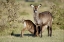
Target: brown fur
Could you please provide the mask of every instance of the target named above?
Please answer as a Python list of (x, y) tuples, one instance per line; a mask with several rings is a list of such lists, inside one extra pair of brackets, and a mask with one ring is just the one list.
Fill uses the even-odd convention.
[(25, 24), (26, 22), (26, 27), (24, 27), (21, 31), (21, 35), (19, 36), (23, 36), (23, 32), (26, 30), (27, 30), (31, 33), (35, 35), (36, 29), (36, 25), (30, 20), (24, 20)]
[[(47, 26), (48, 32), (48, 36), (52, 36), (52, 14), (50, 12), (46, 11), (45, 12), (39, 13), (39, 18), (41, 21), (40, 22), (42, 23), (39, 24), (41, 29), (40, 33), (41, 31), (41, 38), (42, 36), (43, 25), (44, 26), (48, 25)], [(44, 21), (45, 21), (45, 22), (44, 23)]]
[[(31, 4), (32, 8), (33, 6), (34, 15), (33, 15), (36, 26), (36, 27), (38, 30), (38, 32), (36, 33), (41, 34), (41, 38), (42, 36), (42, 31), (45, 31), (43, 30), (45, 25), (46, 27), (47, 25), (48, 32), (48, 36), (52, 36), (52, 18), (53, 20), (52, 15), (49, 11), (45, 11), (40, 13), (39, 14), (37, 8), (38, 8), (43, 5), (40, 4), (39, 6), (35, 6)], [(38, 27), (38, 25), (39, 25), (39, 26)]]

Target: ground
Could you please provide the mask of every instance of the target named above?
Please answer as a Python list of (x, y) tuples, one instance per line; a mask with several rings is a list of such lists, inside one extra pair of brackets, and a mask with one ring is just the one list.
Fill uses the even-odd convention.
[(0, 42), (64, 42), (64, 30), (53, 30), (53, 34), (52, 37), (48, 37), (47, 35), (47, 31), (44, 31), (43, 33), (43, 37), (42, 38), (38, 37), (33, 37), (28, 31), (24, 33), (24, 36), (22, 37), (20, 37), (20, 32), (19, 34), (17, 33), (12, 36), (11, 35), (5, 36), (1, 36), (0, 38)]
[[(21, 21), (23, 17), (24, 19), (28, 19), (34, 22), (34, 19), (33, 19), (33, 11), (32, 8), (30, 7), (30, 4), (34, 4), (35, 5), (35, 4), (38, 4), (39, 5), (40, 3), (42, 4), (42, 7), (39, 8), (39, 12), (49, 11), (54, 14), (52, 14), (54, 18), (53, 19), (55, 19), (53, 20), (53, 24), (52, 24), (53, 26), (52, 26), (53, 30), (52, 30), (52, 37), (49, 37), (47, 36), (47, 30), (44, 31), (42, 34), (43, 34), (43, 37), (42, 38), (41, 37), (33, 37), (33, 35), (28, 32), (28, 31), (24, 32), (24, 36), (23, 37), (20, 37), (21, 30), (23, 29), (23, 24), (20, 22), (19, 23), (16, 21), (16, 22), (14, 22), (12, 21), (12, 22), (10, 22), (10, 24), (12, 24), (10, 28), (7, 28), (7, 27), (9, 27), (10, 25), (9, 25), (9, 22), (6, 22), (5, 20), (9, 19), (7, 17), (10, 14), (10, 12), (9, 13), (6, 11), (8, 8), (4, 7), (7, 6), (7, 4), (5, 4), (2, 2), (3, 4), (2, 5), (0, 4), (0, 6), (1, 8), (0, 8), (0, 15), (2, 15), (0, 16), (0, 25), (2, 25), (3, 24), (2, 28), (0, 27), (0, 30), (1, 30), (1, 29), (3, 30), (3, 29), (2, 29), (5, 24), (5, 26), (8, 26), (6, 27), (6, 30), (4, 29), (4, 31), (1, 33), (1, 31), (0, 31), (0, 42), (64, 42), (64, 4), (63, 3), (60, 3), (60, 1), (59, 2), (58, 1), (57, 2), (55, 1), (54, 0), (52, 2), (51, 1), (43, 1), (43, 2), (33, 3), (33, 2), (24, 2), (24, 1), (21, 1), (20, 0), (19, 1), (17, 0), (15, 3), (16, 5), (15, 5), (17, 7), (18, 6), (19, 8), (18, 8), (19, 10), (16, 10), (18, 13), (17, 15), (18, 15), (18, 18), (17, 18), (18, 21)], [(11, 7), (9, 7), (10, 9), (13, 10), (14, 7), (11, 5)], [(10, 35), (11, 34), (11, 32), (14, 32), (14, 35)], [(16, 13), (13, 11), (12, 13)], [(12, 28), (12, 27), (15, 27), (15, 28)], [(14, 15), (14, 14), (11, 14)], [(3, 9), (5, 9), (3, 10)], [(11, 18), (13, 18), (11, 17)], [(53, 2), (54, 1), (54, 2)], [(3, 4), (4, 4), (4, 5)], [(53, 5), (53, 6), (52, 6)], [(7, 14), (7, 15), (6, 15)], [(4, 21), (3, 20), (4, 20)], [(4, 28), (5, 28), (5, 27)]]

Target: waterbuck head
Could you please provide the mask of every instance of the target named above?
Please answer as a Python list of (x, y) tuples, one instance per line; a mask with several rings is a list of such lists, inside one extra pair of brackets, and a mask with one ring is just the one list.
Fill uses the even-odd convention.
[(39, 6), (35, 6), (32, 4), (29, 5), (33, 8), (34, 13), (37, 13), (38, 9), (38, 8), (42, 6), (42, 4), (37, 5)]
[(38, 16), (39, 12), (38, 14), (38, 8), (42, 6), (42, 4), (36, 5), (30, 4), (30, 5), (33, 9), (33, 14), (34, 12), (33, 16), (35, 24), (37, 24)]

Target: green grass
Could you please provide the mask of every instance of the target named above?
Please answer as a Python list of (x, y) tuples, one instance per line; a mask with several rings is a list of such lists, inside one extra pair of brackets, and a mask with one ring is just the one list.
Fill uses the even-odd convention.
[[(52, 33), (52, 37), (49, 37), (47, 36), (47, 31), (43, 32), (43, 37), (41, 38), (40, 37), (32, 37), (32, 36), (26, 34), (31, 34), (28, 31), (24, 32), (25, 35), (24, 35), (24, 37), (20, 37), (21, 29), (23, 28), (23, 24), (22, 23), (15, 22), (15, 23), (14, 22), (12, 23), (13, 25), (12, 26), (15, 26), (16, 24), (17, 28), (9, 28), (4, 30), (4, 32), (2, 32), (2, 33), (0, 32), (1, 35), (0, 35), (0, 42), (64, 42), (64, 30), (63, 29), (64, 29), (64, 25), (63, 25), (64, 24), (64, 21), (63, 18), (64, 18), (63, 12), (64, 13), (63, 11), (64, 11), (64, 9), (62, 8), (57, 7), (60, 6), (63, 7), (64, 4), (58, 4), (58, 5), (56, 5), (56, 7), (52, 9), (53, 11), (57, 11), (57, 13), (54, 12), (53, 16), (55, 17), (53, 22), (54, 24), (52, 25), (52, 28), (53, 28), (53, 33)], [(19, 4), (19, 10), (18, 11), (20, 12), (18, 13), (19, 17), (18, 17), (18, 20), (21, 20), (23, 17), (24, 19), (28, 19), (34, 22), (34, 19), (33, 19), (33, 11), (32, 8), (30, 7), (30, 4), (38, 5), (38, 4), (41, 4), (38, 2), (38, 3), (34, 3), (34, 2), (24, 2), (22, 1), (22, 2), (19, 1), (18, 4)], [(51, 11), (51, 9), (49, 9), (50, 8), (50, 5), (48, 5), (53, 3), (47, 3), (45, 2), (44, 3), (42, 2), (42, 7), (41, 8), (39, 8), (39, 12), (47, 11), (48, 10), (49, 11), (50, 10)], [(0, 19), (1, 17), (6, 17), (4, 16), (5, 14), (4, 13), (8, 13), (6, 12), (7, 9), (4, 8), (4, 7), (1, 8), (6, 9), (2, 11), (2, 16), (0, 16)], [(14, 34), (13, 36), (11, 36), (11, 32), (13, 32)], [(58, 21), (61, 25), (57, 25)], [(8, 26), (10, 25), (4, 24)], [(56, 3), (54, 3), (55, 5)], [(55, 10), (56, 8), (57, 10)], [(1, 15), (1, 12), (0, 12)], [(0, 29), (1, 30), (1, 28)], [(16, 3), (17, 4), (17, 3)], [(13, 24), (14, 23), (14, 24)], [(3, 28), (2, 29), (3, 29)]]
[[(9, 36), (11, 35), (7, 36), (1, 36), (0, 38), (0, 42), (64, 42), (64, 30), (53, 30), (53, 33), (52, 37), (48, 37), (47, 35), (47, 31), (46, 30), (43, 34), (43, 37), (42, 38), (38, 37), (34, 37), (27, 35), (28, 36), (24, 35), (23, 37), (17, 36)], [(29, 34), (29, 32), (24, 32), (24, 34)], [(16, 34), (18, 34), (17, 32)], [(20, 32), (19, 33), (20, 35)]]

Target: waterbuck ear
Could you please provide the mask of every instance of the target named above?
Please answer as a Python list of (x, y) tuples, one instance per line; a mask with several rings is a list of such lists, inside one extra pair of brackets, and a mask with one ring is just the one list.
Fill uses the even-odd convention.
[(35, 6), (31, 4), (29, 5), (33, 8)]
[(42, 4), (40, 4), (39, 3), (38, 8), (42, 6)]

